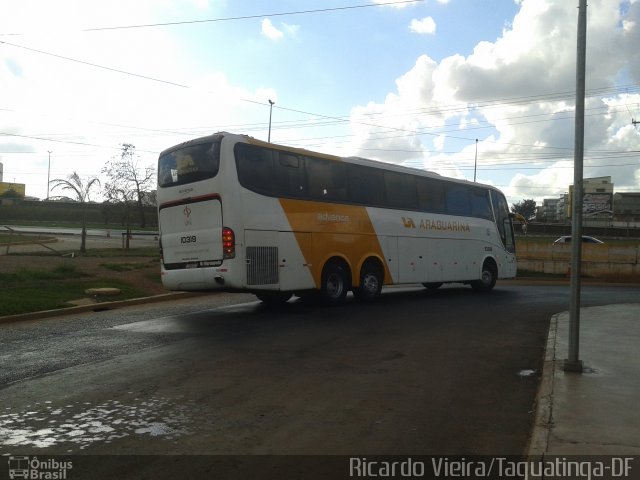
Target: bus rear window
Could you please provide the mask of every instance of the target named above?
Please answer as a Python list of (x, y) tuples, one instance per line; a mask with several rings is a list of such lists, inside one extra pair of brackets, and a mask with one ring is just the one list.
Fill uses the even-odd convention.
[(199, 144), (191, 145), (172, 151), (163, 155), (159, 158), (158, 171), (158, 181), (159, 187), (168, 187), (182, 185), (215, 177), (219, 170), (220, 158), (220, 142), (209, 142)]

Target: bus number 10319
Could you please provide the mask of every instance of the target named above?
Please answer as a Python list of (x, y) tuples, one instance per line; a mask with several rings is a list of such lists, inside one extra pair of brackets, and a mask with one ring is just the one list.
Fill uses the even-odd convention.
[(184, 236), (180, 237), (180, 240), (181, 244), (197, 243), (196, 242), (197, 240), (195, 235), (191, 236)]

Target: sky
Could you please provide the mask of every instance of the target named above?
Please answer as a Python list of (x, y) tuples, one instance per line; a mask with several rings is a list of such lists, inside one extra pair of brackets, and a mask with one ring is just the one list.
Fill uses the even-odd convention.
[[(428, 170), (447, 176), (483, 182), (499, 187), (512, 203), (527, 199), (557, 198), (573, 181), (578, 0), (135, 0), (57, 0), (0, 0), (0, 157), (6, 182), (25, 183), (27, 196), (46, 198), (48, 168), (52, 179), (65, 178), (75, 170), (83, 178), (100, 177), (107, 162), (120, 156), (122, 144), (134, 144), (139, 167), (154, 165), (162, 149), (222, 130), (267, 140), (270, 113), (272, 142), (343, 156), (359, 156)], [(584, 178), (611, 176), (617, 191), (640, 191), (640, 126), (632, 123), (640, 117), (640, 0), (588, 0)], [(92, 198), (101, 202), (102, 195), (96, 191)]]

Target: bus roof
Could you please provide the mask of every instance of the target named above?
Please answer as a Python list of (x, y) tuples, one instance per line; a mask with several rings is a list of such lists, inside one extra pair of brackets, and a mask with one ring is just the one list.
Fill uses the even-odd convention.
[(222, 131), (210, 135), (193, 139), (168, 148), (161, 152), (161, 156), (171, 151), (185, 147), (189, 145), (222, 139), (224, 137), (233, 137), (251, 144), (283, 151), (304, 155), (314, 156), (337, 161), (344, 161), (350, 163), (379, 168), (391, 171), (408, 173), (425, 177), (436, 178), (458, 183), (479, 186), (499, 190), (495, 187), (490, 185), (474, 182), (468, 180), (442, 176), (434, 172), (417, 168), (355, 156), (343, 157), (335, 155), (318, 152), (296, 147), (286, 146), (264, 141), (245, 134), (238, 134)]

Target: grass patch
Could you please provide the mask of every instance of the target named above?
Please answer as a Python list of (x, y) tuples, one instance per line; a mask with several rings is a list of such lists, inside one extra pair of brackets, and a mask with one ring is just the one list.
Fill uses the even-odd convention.
[[(123, 263), (104, 263), (100, 264), (101, 267), (117, 272), (128, 272), (136, 270), (145, 269), (150, 267), (153, 265), (149, 262), (125, 262)], [(152, 264), (156, 265), (155, 260)]]
[(151, 281), (158, 284), (158, 285), (162, 285), (162, 280), (161, 276), (160, 269), (156, 269), (153, 271), (151, 271), (145, 274), (145, 278), (146, 278)]
[(153, 246), (151, 247), (142, 247), (125, 249), (111, 248), (89, 249), (81, 255), (86, 257), (101, 258), (128, 257), (145, 257), (159, 259), (160, 254), (158, 246)]
[(72, 265), (60, 265), (51, 270), (34, 270), (23, 268), (11, 273), (0, 273), (0, 286), (5, 287), (9, 286), (15, 283), (33, 282), (57, 280), (77, 279), (90, 276), (78, 270), (76, 266)]
[(145, 296), (145, 292), (124, 282), (117, 280), (102, 280), (93, 278), (72, 265), (62, 265), (51, 270), (40, 270), (22, 269), (13, 273), (0, 274), (0, 316), (63, 308), (69, 306), (68, 301), (86, 298), (85, 289), (92, 288), (115, 287), (121, 290), (121, 295), (109, 297), (108, 301), (122, 300)]

